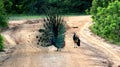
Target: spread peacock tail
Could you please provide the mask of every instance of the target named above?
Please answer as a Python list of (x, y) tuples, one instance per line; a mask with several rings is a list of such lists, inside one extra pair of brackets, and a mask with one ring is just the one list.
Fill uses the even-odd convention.
[(51, 9), (47, 11), (46, 14), (46, 18), (44, 20), (44, 25), (43, 23), (44, 29), (40, 29), (39, 32), (42, 33), (41, 35), (37, 36), (38, 40), (38, 45), (40, 45), (44, 47), (47, 47), (53, 45), (57, 48), (60, 49), (58, 48), (63, 48), (65, 45), (65, 41), (64, 43), (66, 29), (65, 22), (57, 10), (55, 10)]

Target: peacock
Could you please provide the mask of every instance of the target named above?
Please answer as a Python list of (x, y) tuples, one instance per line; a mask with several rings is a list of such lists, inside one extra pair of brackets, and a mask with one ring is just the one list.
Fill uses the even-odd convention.
[[(80, 38), (76, 35), (75, 31), (73, 37), (74, 44), (74, 48), (78, 48), (76, 47), (81, 45), (80, 44)], [(78, 46), (76, 46), (76, 45), (77, 45)]]
[(60, 17), (59, 12), (56, 11), (58, 10), (52, 10), (54, 9), (51, 10), (50, 8), (50, 10), (46, 12), (46, 18), (44, 20), (44, 25), (43, 23), (44, 28), (43, 29), (39, 29), (39, 32), (43, 34), (37, 36), (38, 40), (38, 45), (40, 45), (44, 47), (52, 46), (52, 45), (56, 47), (57, 49), (57, 51), (61, 51), (61, 49), (65, 47), (65, 43), (64, 38), (65, 40), (65, 35), (66, 29), (65, 22), (61, 16)]

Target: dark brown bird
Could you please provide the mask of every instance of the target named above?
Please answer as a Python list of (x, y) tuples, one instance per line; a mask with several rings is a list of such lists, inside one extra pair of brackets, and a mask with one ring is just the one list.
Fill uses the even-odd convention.
[(77, 46), (80, 46), (80, 41), (79, 37), (75, 34), (77, 33), (74, 33), (73, 38), (74, 44), (74, 48), (77, 48)]

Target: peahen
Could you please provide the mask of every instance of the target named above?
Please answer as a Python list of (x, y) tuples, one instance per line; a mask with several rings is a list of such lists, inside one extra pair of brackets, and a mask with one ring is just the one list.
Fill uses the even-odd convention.
[[(73, 34), (74, 48), (76, 48), (77, 46), (80, 46), (80, 38), (76, 35), (76, 33), (74, 33), (74, 35)], [(76, 46), (76, 45), (78, 45)]]

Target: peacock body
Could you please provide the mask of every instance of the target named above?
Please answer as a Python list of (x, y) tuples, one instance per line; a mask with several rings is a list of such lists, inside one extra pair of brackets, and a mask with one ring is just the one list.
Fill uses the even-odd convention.
[(39, 36), (37, 36), (39, 41), (38, 40), (38, 44), (44, 47), (46, 47), (54, 45), (57, 49), (58, 50), (62, 48), (64, 48), (65, 44), (64, 38), (65, 40), (65, 35), (66, 29), (65, 22), (61, 16), (59, 15), (60, 14), (52, 11), (54, 10), (47, 12), (46, 17), (44, 20), (44, 25), (43, 23), (44, 29), (40, 29), (39, 32), (43, 34)]

